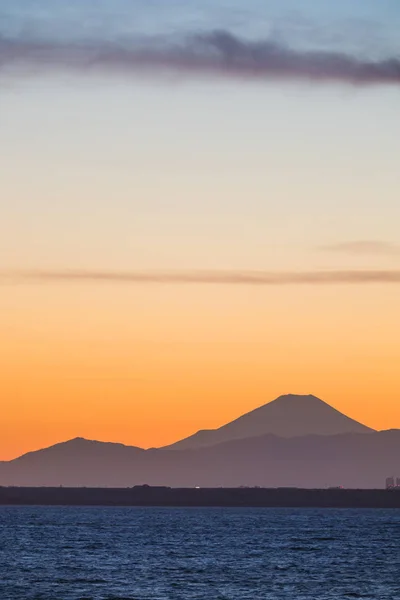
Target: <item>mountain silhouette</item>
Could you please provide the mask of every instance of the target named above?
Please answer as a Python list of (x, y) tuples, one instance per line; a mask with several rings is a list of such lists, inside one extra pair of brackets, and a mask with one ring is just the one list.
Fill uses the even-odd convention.
[(101, 442), (89, 440), (82, 438), (76, 438), (41, 450), (28, 453), (14, 460), (6, 462), (0, 462), (0, 485), (44, 486), (53, 485), (89, 486), (99, 481), (106, 486), (118, 485), (120, 481), (130, 481), (132, 469), (138, 458), (146, 454), (145, 450), (139, 448), (116, 443)]
[(198, 441), (198, 434), (170, 447), (145, 450), (140, 448), (77, 438), (48, 448), (26, 454), (14, 460), (0, 463), (0, 485), (13, 486), (129, 487), (146, 484), (158, 486), (185, 487), (221, 487), (253, 486), (274, 487), (291, 486), (308, 488), (317, 487), (342, 486), (352, 488), (382, 488), (387, 475), (398, 473), (398, 458), (400, 454), (400, 430), (376, 432), (348, 418), (314, 396), (289, 396), (281, 397), (267, 405), (253, 411), (217, 430), (208, 432), (207, 443), (185, 446)]
[(330, 436), (315, 435), (289, 438), (268, 435), (231, 441), (216, 445), (195, 449), (183, 450), (155, 449), (146, 451), (124, 445), (82, 440), (78, 443), (74, 440), (36, 452), (30, 453), (12, 461), (0, 463), (0, 484), (6, 486), (130, 487), (144, 484), (177, 487), (233, 487), (246, 486), (323, 488), (331, 486), (342, 486), (352, 488), (382, 488), (387, 475), (398, 473), (398, 458), (400, 454), (400, 429), (368, 434), (353, 433)]
[(217, 444), (233, 440), (249, 438), (269, 434), (287, 438), (314, 434), (321, 435), (334, 435), (346, 433), (367, 433), (373, 430), (346, 416), (315, 396), (311, 395), (296, 395), (290, 394), (281, 396), (275, 400), (258, 408), (215, 430), (202, 430), (193, 435), (170, 446), (175, 449), (182, 449), (198, 448)]

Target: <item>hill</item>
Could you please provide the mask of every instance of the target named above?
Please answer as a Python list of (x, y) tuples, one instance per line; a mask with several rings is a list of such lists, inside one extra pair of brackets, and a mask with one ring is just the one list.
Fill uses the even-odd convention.
[(44, 449), (28, 453), (14, 460), (6, 462), (0, 462), (0, 485), (44, 486), (53, 485), (90, 486), (99, 480), (106, 486), (128, 482), (132, 476), (132, 468), (136, 461), (145, 454), (145, 450), (121, 444), (99, 442), (80, 438), (76, 438)]

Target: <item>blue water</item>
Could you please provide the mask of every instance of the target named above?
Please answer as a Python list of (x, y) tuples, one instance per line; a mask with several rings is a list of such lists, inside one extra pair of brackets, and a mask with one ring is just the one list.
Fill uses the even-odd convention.
[(400, 598), (400, 512), (380, 510), (207, 509), (95, 508), (61, 508), (1, 507), (0, 513), (0, 600), (75, 600), (79, 599), (108, 600), (159, 600), (192, 599), (267, 600), (271, 599), (310, 600), (357, 598), (384, 600)]

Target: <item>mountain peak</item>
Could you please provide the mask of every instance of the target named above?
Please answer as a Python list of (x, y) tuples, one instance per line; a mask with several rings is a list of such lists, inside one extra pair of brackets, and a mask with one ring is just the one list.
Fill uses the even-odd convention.
[(303, 395), (287, 394), (281, 396), (270, 402), (261, 406), (216, 430), (200, 432), (173, 445), (174, 449), (182, 449), (203, 447), (240, 439), (255, 437), (270, 434), (283, 438), (298, 437), (309, 435), (334, 435), (346, 433), (366, 433), (372, 430), (343, 414), (313, 394)]
[(333, 411), (338, 412), (334, 408), (324, 401), (318, 397), (312, 394), (305, 395), (288, 393), (280, 396), (274, 400), (260, 407), (261, 408), (272, 405), (276, 403), (287, 408), (287, 410), (296, 409), (303, 407), (306, 409), (308, 407), (310, 408), (318, 406), (323, 406), (327, 407)]
[(281, 401), (296, 402), (317, 402), (322, 403), (327, 405), (328, 404), (318, 397), (312, 394), (299, 394), (287, 393), (289, 394), (284, 394), (280, 396), (271, 402), (267, 403), (266, 405), (270, 404), (273, 402)]
[(315, 401), (324, 402), (313, 394), (302, 395), (298, 394), (289, 393), (280, 396), (273, 401), (274, 402), (280, 401), (281, 402), (286, 401), (291, 402), (293, 401), (300, 402)]

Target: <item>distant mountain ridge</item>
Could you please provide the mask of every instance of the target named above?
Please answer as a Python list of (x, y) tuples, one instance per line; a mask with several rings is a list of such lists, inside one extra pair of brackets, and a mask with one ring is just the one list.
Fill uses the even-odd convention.
[(200, 444), (198, 434), (169, 447), (145, 450), (140, 448), (77, 438), (39, 451), (26, 454), (12, 461), (0, 463), (0, 486), (47, 486), (128, 487), (145, 484), (178, 487), (224, 487), (251, 486), (277, 487), (284, 486), (307, 487), (323, 487), (336, 486), (370, 488), (383, 486), (386, 476), (399, 474), (400, 430), (377, 432), (345, 416), (314, 396), (301, 396), (287, 395), (280, 398), (216, 430), (205, 432)]
[(269, 435), (232, 441), (217, 445), (197, 449), (181, 450), (155, 449), (146, 451), (118, 444), (81, 440), (78, 445), (75, 439), (58, 446), (55, 456), (52, 451), (54, 447), (42, 451), (27, 454), (13, 461), (0, 463), (0, 485), (6, 486), (127, 487), (144, 484), (177, 487), (233, 487), (246, 486), (324, 488), (331, 486), (342, 486), (352, 488), (382, 488), (387, 475), (396, 474), (399, 470), (400, 442), (400, 429), (368, 434), (354, 433), (331, 436), (308, 436), (285, 438)]
[(348, 417), (313, 395), (299, 395), (290, 394), (281, 396), (272, 402), (262, 406), (215, 430), (204, 430), (173, 444), (168, 448), (181, 449), (198, 448), (234, 440), (260, 436), (270, 434), (286, 438), (310, 435), (335, 435), (345, 433), (370, 433), (374, 430)]

